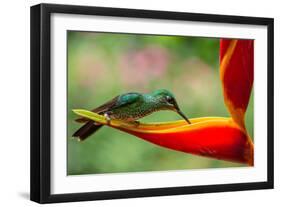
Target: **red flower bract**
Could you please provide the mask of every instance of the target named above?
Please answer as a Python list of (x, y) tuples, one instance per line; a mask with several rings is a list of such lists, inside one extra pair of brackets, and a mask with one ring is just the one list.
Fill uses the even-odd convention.
[(244, 123), (244, 115), (248, 105), (249, 100), (251, 93), (253, 82), (253, 60), (254, 56), (253, 51), (254, 44), (253, 40), (236, 40), (224, 39), (221, 40), (220, 55), (220, 63), (221, 77), (223, 88), (225, 102), (233, 118), (241, 127), (245, 128)]
[(146, 140), (153, 143), (167, 148), (188, 153), (220, 159), (231, 161), (244, 163), (248, 163), (250, 161), (248, 159), (251, 152), (247, 150), (247, 145), (249, 145), (247, 136), (244, 132), (240, 130), (238, 126), (230, 120), (217, 120), (209, 120), (205, 122), (197, 123), (197, 126), (193, 127), (189, 127), (187, 126), (185, 130), (180, 130), (161, 132), (151, 133), (153, 132), (148, 133), (140, 131), (127, 130), (126, 128), (120, 130), (122, 130)]

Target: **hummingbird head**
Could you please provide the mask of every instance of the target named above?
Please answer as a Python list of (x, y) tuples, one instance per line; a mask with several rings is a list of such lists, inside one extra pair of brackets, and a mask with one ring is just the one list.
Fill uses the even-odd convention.
[(188, 120), (188, 119), (183, 113), (180, 109), (177, 103), (175, 96), (169, 91), (165, 89), (160, 89), (153, 92), (153, 96), (158, 97), (156, 98), (160, 101), (163, 108), (163, 109), (172, 110), (176, 112), (182, 117), (190, 124), (192, 123)]

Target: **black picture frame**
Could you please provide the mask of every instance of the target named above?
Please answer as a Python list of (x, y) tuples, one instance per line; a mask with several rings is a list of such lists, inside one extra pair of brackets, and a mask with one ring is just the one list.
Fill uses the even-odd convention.
[[(273, 156), (274, 152), (273, 141), (273, 126), (274, 114), (273, 97), (274, 93), (273, 84), (273, 39), (274, 19), (268, 18), (220, 15), (161, 11), (128, 9), (65, 5), (47, 4), (40, 4), (31, 7), (31, 101), (31, 150), (30, 199), (37, 202), (42, 203), (81, 201), (109, 199), (127, 198), (153, 196), (160, 196), (186, 194), (205, 193), (231, 191), (251, 190), (260, 189), (269, 189), (273, 188), (274, 184)], [(61, 13), (91, 15), (156, 19), (185, 21), (204, 22), (211, 22), (256, 25), (262, 25), (267, 26), (268, 43), (267, 54), (268, 61), (267, 70), (268, 79), (267, 90), (268, 94), (267, 101), (268, 118), (267, 123), (268, 130), (267, 139), (267, 181), (263, 182), (255, 182), (232, 184), (206, 185), (200, 186), (178, 187), (128, 190), (97, 192), (92, 192), (65, 194), (51, 194), (50, 189), (50, 172), (51, 168), (50, 153), (51, 145), (50, 141), (51, 117), (50, 111), (51, 103), (51, 90), (50, 49), (50, 34), (51, 30), (50, 15), (54, 13)]]

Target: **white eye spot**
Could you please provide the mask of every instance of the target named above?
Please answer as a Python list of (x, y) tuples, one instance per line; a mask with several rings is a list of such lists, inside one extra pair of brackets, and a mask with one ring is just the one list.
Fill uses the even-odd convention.
[(169, 103), (172, 99), (172, 97), (168, 96), (166, 96), (166, 99)]

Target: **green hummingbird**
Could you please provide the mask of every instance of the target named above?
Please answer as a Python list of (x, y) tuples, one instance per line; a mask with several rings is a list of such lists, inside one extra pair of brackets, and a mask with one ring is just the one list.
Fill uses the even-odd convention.
[[(127, 122), (134, 122), (135, 124), (139, 124), (137, 120), (159, 110), (171, 110), (176, 112), (186, 120), (190, 125), (191, 123), (185, 115), (181, 111), (177, 103), (174, 95), (169, 91), (165, 89), (160, 89), (149, 93), (141, 94), (143, 93), (132, 92), (124, 94), (117, 96), (111, 100), (96, 108), (91, 111), (104, 116), (109, 123), (111, 119), (121, 120)], [(78, 137), (79, 140), (84, 140), (98, 130), (103, 125), (85, 118), (79, 118), (75, 120), (80, 123), (85, 123), (82, 127), (77, 130), (73, 135), (73, 137)]]

